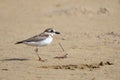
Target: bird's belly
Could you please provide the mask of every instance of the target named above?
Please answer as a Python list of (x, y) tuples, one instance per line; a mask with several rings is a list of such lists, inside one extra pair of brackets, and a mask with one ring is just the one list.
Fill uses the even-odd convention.
[(31, 42), (27, 42), (26, 44), (32, 46), (39, 46), (39, 47), (48, 45), (49, 44), (52, 42), (52, 38), (48, 38), (46, 39), (41, 41), (33, 42), (35, 41)]

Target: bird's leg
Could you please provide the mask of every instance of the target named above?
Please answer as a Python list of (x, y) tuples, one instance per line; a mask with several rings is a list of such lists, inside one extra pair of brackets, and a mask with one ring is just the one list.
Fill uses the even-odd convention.
[(38, 53), (38, 47), (36, 47), (35, 51), (39, 59), (40, 62), (41, 59)]
[(35, 51), (39, 59), (39, 61), (45, 62), (44, 61), (46, 60), (42, 60), (38, 53), (38, 47), (36, 47)]
[[(62, 59), (67, 58), (67, 54), (68, 56), (67, 52), (66, 54), (62, 56), (57, 56), (53, 58), (59, 59)], [(59, 43), (59, 45), (64, 53), (64, 51), (65, 51), (61, 43)]]

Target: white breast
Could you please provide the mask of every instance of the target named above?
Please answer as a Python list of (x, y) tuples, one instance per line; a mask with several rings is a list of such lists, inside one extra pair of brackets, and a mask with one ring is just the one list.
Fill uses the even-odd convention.
[(42, 41), (38, 42), (40, 45), (40, 46), (44, 46), (50, 44), (52, 42), (53, 38), (51, 36)]

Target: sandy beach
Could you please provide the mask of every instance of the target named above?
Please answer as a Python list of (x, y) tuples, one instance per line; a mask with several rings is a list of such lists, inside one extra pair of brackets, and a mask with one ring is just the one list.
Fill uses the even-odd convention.
[[(55, 1), (47, 0), (0, 0), (0, 36), (1, 34), (0, 43), (0, 80), (120, 80), (120, 0), (53, 0)], [(54, 28), (62, 34), (54, 36), (54, 41), (50, 45), (43, 47), (39, 48), (39, 54), (43, 59), (47, 59), (47, 61), (43, 62), (38, 61), (38, 58), (34, 51), (35, 47), (32, 47), (21, 44), (19, 45), (15, 45), (16, 42), (26, 39), (42, 32), (47, 28)], [(66, 58), (53, 58), (57, 56), (62, 56), (68, 54)], [(60, 48), (59, 44), (60, 42), (65, 51)]]

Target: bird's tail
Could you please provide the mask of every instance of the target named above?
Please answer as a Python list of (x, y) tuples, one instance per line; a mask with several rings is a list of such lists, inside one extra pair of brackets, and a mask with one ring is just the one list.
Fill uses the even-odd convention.
[(15, 44), (20, 44), (24, 42), (22, 41), (18, 41), (20, 42), (16, 42)]

